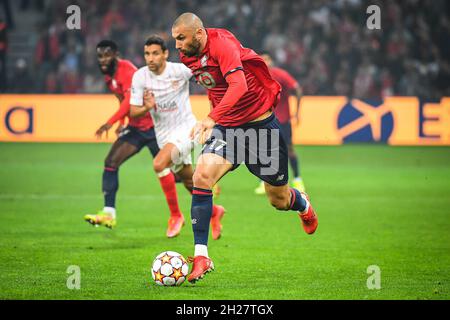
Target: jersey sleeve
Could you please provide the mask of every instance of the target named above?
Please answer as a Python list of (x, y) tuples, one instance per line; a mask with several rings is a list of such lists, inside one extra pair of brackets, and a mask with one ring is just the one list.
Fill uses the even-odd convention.
[(127, 68), (126, 69), (121, 77), (122, 86), (124, 94), (130, 91), (132, 83), (132, 79), (136, 70), (137, 69), (131, 66)]
[(283, 82), (287, 87), (287, 88), (291, 90), (295, 89), (298, 85), (298, 83), (287, 71), (281, 70), (280, 71), (280, 76), (282, 77), (283, 81)]
[(113, 125), (118, 121), (120, 121), (121, 126), (125, 123), (124, 119), (128, 116), (130, 109), (130, 105), (129, 100), (130, 92), (128, 91), (126, 92), (125, 93), (124, 98), (121, 100), (120, 107), (116, 113), (106, 122), (112, 126)]
[(142, 72), (139, 71), (135, 72), (133, 76), (132, 81), (130, 93), (130, 104), (139, 106), (143, 105), (143, 100), (145, 85), (145, 80)]
[(243, 70), (243, 65), (240, 56), (240, 49), (239, 44), (235, 42), (231, 39), (226, 37), (221, 37), (219, 42), (215, 42), (220, 44), (220, 48), (216, 47), (213, 53), (214, 57), (217, 61), (219, 65), (222, 74), (225, 79), (226, 77), (230, 74), (239, 70)]
[(180, 63), (179, 65), (178, 63), (178, 70), (179, 74), (184, 80), (188, 81), (193, 77), (193, 73), (192, 73), (191, 69), (190, 69), (186, 66), (185, 65)]

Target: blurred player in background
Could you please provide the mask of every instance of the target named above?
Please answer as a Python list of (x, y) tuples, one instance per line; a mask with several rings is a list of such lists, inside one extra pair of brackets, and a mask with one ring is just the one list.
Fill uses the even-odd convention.
[[(171, 170), (178, 174), (188, 191), (192, 194), (193, 186), (192, 178), (193, 174), (191, 152), (194, 146), (189, 136), (190, 131), (196, 123), (196, 119), (192, 112), (189, 97), (189, 81), (193, 76), (191, 70), (181, 63), (167, 62), (169, 52), (163, 39), (158, 36), (151, 36), (146, 42), (144, 48), (144, 55), (147, 66), (140, 68), (133, 77), (130, 103), (131, 107), (130, 114), (133, 120), (148, 116), (150, 110), (155, 126), (155, 131), (160, 151), (153, 161), (154, 170), (160, 179), (171, 179), (171, 186), (174, 186)], [(168, 223), (167, 236), (173, 237), (179, 234), (185, 222), (184, 217), (179, 208), (176, 188), (170, 189), (170, 198), (171, 216)], [(220, 221), (225, 211), (222, 206), (214, 205), (212, 215), (210, 219), (213, 239), (220, 239), (222, 227)]]
[[(288, 155), (287, 146), (279, 132), (280, 126), (273, 113), (282, 87), (270, 75), (268, 68), (263, 59), (252, 50), (243, 47), (233, 34), (224, 29), (205, 29), (201, 20), (193, 13), (184, 13), (176, 19), (172, 27), (172, 36), (180, 53), (180, 60), (191, 69), (198, 82), (208, 89), (208, 96), (213, 106), (212, 110), (206, 118), (195, 125), (191, 132), (191, 138), (205, 145), (196, 165), (193, 180), (194, 184), (191, 209), (191, 215), (195, 248), (192, 269), (187, 281), (196, 282), (215, 267), (208, 254), (209, 219), (213, 211), (212, 204), (212, 186), (226, 174), (240, 166), (239, 153), (251, 154), (257, 157), (257, 162), (250, 161), (248, 156), (244, 161), (250, 172), (264, 181), (267, 195), (272, 206), (279, 210), (291, 210), (298, 213), (306, 233), (311, 234), (315, 232), (318, 224), (317, 217), (306, 194), (288, 186)], [(263, 142), (246, 140), (245, 135), (255, 133), (259, 134), (268, 132), (273, 139), (267, 139)], [(266, 170), (262, 155), (270, 154), (270, 167), (274, 170)], [(235, 143), (241, 136), (245, 136), (243, 143)], [(232, 141), (223, 137), (233, 134)]]
[[(116, 211), (115, 207), (116, 195), (119, 186), (118, 175), (119, 168), (124, 162), (137, 153), (144, 147), (148, 148), (153, 157), (157, 155), (159, 151), (154, 129), (153, 121), (150, 114), (148, 113), (137, 119), (129, 118), (128, 126), (124, 127), (125, 119), (129, 116), (130, 108), (130, 91), (133, 75), (137, 69), (130, 61), (118, 58), (118, 49), (115, 42), (108, 40), (103, 40), (97, 44), (97, 59), (100, 70), (105, 76), (105, 82), (111, 92), (115, 94), (119, 101), (120, 107), (116, 113), (104, 124), (95, 133), (99, 139), (104, 133), (108, 134), (108, 130), (118, 121), (120, 124), (116, 131), (118, 138), (112, 146), (109, 153), (106, 158), (103, 175), (102, 188), (104, 196), (104, 208), (96, 214), (84, 216), (85, 221), (97, 226), (102, 225), (112, 229), (116, 224)], [(165, 177), (160, 177), (160, 182), (170, 209), (171, 208), (173, 189), (175, 189), (175, 178), (170, 171)], [(176, 212), (171, 212), (171, 214), (176, 214)]]
[[(269, 71), (273, 79), (280, 83), (282, 90), (280, 96), (280, 100), (274, 111), (277, 118), (280, 123), (281, 131), (288, 147), (288, 154), (289, 160), (294, 176), (292, 183), (292, 187), (305, 193), (305, 186), (300, 174), (298, 157), (293, 147), (292, 140), (292, 134), (291, 117), (289, 101), (291, 94), (295, 92), (296, 100), (296, 111), (295, 116), (296, 124), (299, 124), (300, 99), (302, 94), (302, 89), (296, 80), (286, 71), (280, 68), (273, 66), (273, 62), (271, 57), (267, 52), (261, 55), (269, 68)], [(265, 194), (264, 182), (262, 180), (259, 185), (255, 190), (255, 194)]]

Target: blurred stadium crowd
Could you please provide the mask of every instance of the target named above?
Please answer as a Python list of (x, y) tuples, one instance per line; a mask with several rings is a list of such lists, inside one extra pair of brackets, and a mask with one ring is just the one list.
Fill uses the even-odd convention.
[[(95, 46), (100, 39), (109, 38), (117, 42), (123, 57), (132, 60), (138, 67), (144, 64), (142, 49), (147, 36), (154, 33), (162, 35), (169, 43), (172, 61), (179, 61), (169, 29), (177, 15), (186, 11), (195, 12), (204, 22), (206, 27), (222, 27), (230, 29), (246, 47), (271, 52), (277, 65), (286, 69), (298, 79), (307, 95), (343, 95), (366, 99), (378, 99), (391, 95), (412, 95), (427, 99), (438, 99), (443, 96), (450, 96), (450, 3), (445, 0), (404, 0), (400, 1), (360, 0), (226, 0), (130, 0), (126, 1), (96, 0), (47, 1), (43, 0), (27, 1), (0, 0), (0, 38), (0, 58), (1, 70), (0, 89), (4, 92), (31, 93), (98, 93), (106, 90), (96, 63)], [(68, 30), (66, 26), (66, 7), (73, 3), (81, 7), (82, 30)], [(381, 8), (381, 30), (368, 30), (366, 8), (373, 3)], [(192, 86), (195, 93), (203, 93), (199, 86)]]

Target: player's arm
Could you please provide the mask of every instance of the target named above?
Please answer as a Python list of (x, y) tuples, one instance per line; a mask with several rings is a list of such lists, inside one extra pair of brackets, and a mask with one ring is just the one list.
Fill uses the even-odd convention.
[(302, 87), (297, 83), (295, 87), (294, 87), (296, 99), (296, 110), (295, 117), (297, 126), (298, 125), (300, 120), (299, 115), (300, 117), (300, 104), (303, 93)]
[(143, 116), (148, 113), (150, 109), (156, 105), (154, 102), (154, 96), (151, 94), (149, 97), (145, 87), (145, 83), (144, 76), (141, 71), (136, 71), (132, 77), (131, 90), (131, 94), (129, 98), (130, 103), (130, 107), (129, 114), (131, 118), (138, 118)]
[[(220, 102), (212, 111), (208, 116), (210, 118), (216, 122), (236, 104), (239, 100), (248, 90), (248, 88), (244, 72), (242, 62), (240, 58), (240, 49), (236, 43), (228, 39), (223, 39), (220, 50), (215, 50), (212, 54), (216, 59), (223, 75), (228, 84), (228, 88), (224, 96)], [(226, 47), (226, 51), (222, 49)]]
[[(117, 129), (116, 130), (117, 135), (118, 133), (125, 125), (125, 117), (119, 120), (119, 125)], [(119, 102), (119, 104), (121, 104), (123, 99), (124, 99), (123, 96), (119, 95), (120, 94), (115, 93), (115, 95)]]
[(226, 76), (226, 80), (228, 84), (228, 87), (226, 92), (220, 103), (212, 110), (208, 116), (210, 118), (216, 122), (226, 113), (227, 113), (230, 108), (236, 104), (239, 100), (248, 90), (246, 79), (242, 68), (233, 71)]
[(193, 139), (197, 138), (200, 143), (204, 143), (208, 138), (212, 128), (219, 119), (230, 110), (248, 90), (248, 88), (244, 72), (240, 58), (240, 51), (236, 44), (231, 41), (226, 41), (227, 50), (219, 50), (214, 55), (218, 62), (222, 73), (228, 84), (227, 90), (224, 96), (220, 102), (209, 114), (206, 119), (205, 119), (196, 125), (191, 132), (191, 138)]
[(123, 98), (119, 100), (120, 102), (120, 106), (118, 110), (107, 122), (108, 124), (113, 125), (117, 122), (119, 121), (121, 125), (122, 124), (123, 124), (125, 119), (129, 112), (130, 106), (129, 102), (130, 96), (130, 94), (129, 89), (125, 94)]
[(202, 144), (208, 139), (211, 131), (216, 122), (233, 106), (237, 103), (242, 96), (246, 93), (248, 89), (243, 70), (239, 70), (230, 74), (225, 78), (229, 86), (224, 96), (221, 101), (209, 114), (205, 119), (198, 123), (196, 125), (192, 130), (190, 135), (191, 139), (195, 139)]
[(296, 124), (299, 124), (300, 106), (301, 99), (303, 92), (302, 88), (294, 77), (290, 75), (287, 71), (281, 70), (281, 75), (283, 79), (283, 81), (289, 90), (290, 94), (295, 93), (296, 101), (296, 110), (295, 114)]
[(125, 96), (122, 100), (120, 97), (116, 95), (120, 102), (120, 106), (119, 108), (111, 117), (107, 122), (98, 128), (95, 134), (100, 139), (104, 132), (106, 132), (106, 137), (107, 135), (109, 130), (115, 123), (119, 121), (120, 123), (118, 130), (120, 130), (124, 123), (124, 118), (128, 115), (130, 106), (129, 105), (129, 92), (128, 92), (124, 94), (126, 95)]
[(156, 103), (155, 98), (153, 92), (145, 90), (144, 89), (143, 100), (143, 104), (141, 105), (131, 105), (130, 110), (130, 116), (133, 118), (138, 118), (143, 116), (148, 113), (151, 109), (156, 107)]

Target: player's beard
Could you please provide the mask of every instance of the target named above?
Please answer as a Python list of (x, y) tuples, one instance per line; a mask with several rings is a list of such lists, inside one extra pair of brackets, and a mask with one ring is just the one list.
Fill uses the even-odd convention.
[(198, 40), (194, 37), (191, 44), (188, 47), (188, 49), (182, 51), (182, 53), (188, 57), (192, 57), (199, 54), (200, 53), (199, 51), (201, 44), (199, 40)]
[(117, 64), (117, 60), (115, 59), (113, 59), (111, 63), (108, 66), (106, 71), (103, 70), (101, 66), (101, 64), (98, 64), (100, 70), (104, 75), (108, 75), (113, 76), (115, 72)]

